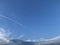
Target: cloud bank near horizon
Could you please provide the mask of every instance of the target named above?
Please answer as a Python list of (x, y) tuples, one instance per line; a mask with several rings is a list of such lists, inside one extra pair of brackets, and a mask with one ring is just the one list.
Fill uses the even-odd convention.
[(55, 45), (60, 44), (60, 36), (57, 36), (49, 39), (43, 39), (43, 40), (41, 44), (42, 45), (42, 44), (47, 45), (45, 44), (49, 45), (53, 45), (57, 44)]
[[(3, 28), (0, 28), (0, 39), (6, 42), (10, 42), (9, 41), (11, 38), (9, 40), (9, 36), (13, 34), (12, 33), (8, 31)], [(45, 44), (43, 45), (48, 44), (60, 44), (60, 36), (56, 36), (58, 37), (54, 37), (49, 39), (45, 39), (41, 38), (43, 39), (42, 44)], [(41, 40), (28, 40), (30, 39), (24, 41), (35, 42), (40, 41), (41, 44)], [(21, 35), (19, 36), (17, 37), (21, 39), (21, 38), (25, 35)], [(15, 37), (11, 37), (13, 38)], [(8, 35), (7, 36), (7, 34), (8, 34)]]

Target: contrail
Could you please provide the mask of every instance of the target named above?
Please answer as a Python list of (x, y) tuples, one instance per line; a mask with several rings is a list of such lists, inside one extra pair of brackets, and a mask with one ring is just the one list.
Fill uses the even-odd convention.
[(19, 35), (21, 36), (17, 37), (17, 39), (20, 39), (25, 36), (23, 35)]
[(18, 36), (16, 35), (15, 35), (9, 38), (12, 39), (21, 39), (25, 36), (23, 34)]
[[(12, 21), (13, 22), (19, 25), (20, 27), (21, 25), (24, 29), (26, 27), (22, 24), (8, 17), (9, 16), (0, 15), (0, 17), (5, 18)], [(21, 35), (16, 37), (17, 38), (22, 39), (20, 38), (24, 37), (24, 35)], [(8, 36), (11, 36), (9, 34), (11, 33), (9, 33)], [(14, 37), (10, 37), (13, 39)], [(3, 30), (2, 30), (3, 32), (5, 31)]]
[(8, 17), (3, 15), (0, 15), (0, 17), (2, 17), (12, 21), (13, 22), (23, 27), (24, 27), (24, 25)]

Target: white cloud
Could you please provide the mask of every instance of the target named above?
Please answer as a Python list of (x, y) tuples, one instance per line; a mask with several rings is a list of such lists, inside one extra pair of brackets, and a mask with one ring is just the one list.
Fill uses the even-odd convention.
[(33, 40), (28, 40), (30, 39), (24, 41), (30, 42)]
[[(8, 37), (6, 31), (2, 28), (0, 28), (0, 43), (5, 43), (9, 42), (9, 39), (6, 37)], [(8, 33), (9, 33), (9, 32), (8, 31)]]
[(54, 43), (52, 44), (60, 43), (60, 36), (55, 37), (50, 39), (44, 39), (43, 44), (50, 44)]
[[(4, 28), (0, 28), (0, 43), (3, 42), (7, 43), (8, 41), (9, 43), (10, 38), (7, 37), (9, 37), (11, 33), (6, 31)], [(58, 37), (55, 37), (48, 39), (41, 38), (40, 43), (42, 42), (42, 44), (55, 44), (60, 43), (60, 36), (56, 36)], [(29, 40), (24, 40), (30, 42), (36, 42), (40, 40), (35, 40), (27, 39)], [(24, 35), (19, 35), (21, 36), (17, 36), (19, 40), (20, 39), (23, 37), (24, 37)], [(14, 38), (14, 37), (13, 36), (13, 38)]]

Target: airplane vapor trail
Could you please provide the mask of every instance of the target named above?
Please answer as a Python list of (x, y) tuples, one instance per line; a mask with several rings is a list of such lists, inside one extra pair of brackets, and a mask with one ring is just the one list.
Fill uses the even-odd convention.
[(24, 25), (8, 17), (3, 15), (0, 15), (0, 17), (2, 17), (12, 21), (13, 22), (23, 27), (24, 27)]

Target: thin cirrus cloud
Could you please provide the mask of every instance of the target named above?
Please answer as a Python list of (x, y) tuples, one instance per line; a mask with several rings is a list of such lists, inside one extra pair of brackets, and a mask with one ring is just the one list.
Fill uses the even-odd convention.
[[(13, 38), (14, 40), (15, 37), (11, 36), (13, 37), (9, 37), (14, 33), (11, 33), (10, 31), (3, 29), (5, 28), (0, 27), (0, 39), (5, 41), (9, 41), (10, 40)], [(23, 35), (19, 35), (21, 36), (17, 36), (16, 39), (20, 38), (18, 39), (21, 39), (23, 37), (25, 36)], [(17, 34), (16, 33), (16, 35), (17, 35)], [(18, 37), (19, 38), (17, 38), (17, 37)]]
[(50, 39), (43, 39), (45, 40), (41, 43), (43, 44), (60, 44), (60, 36), (55, 37)]

